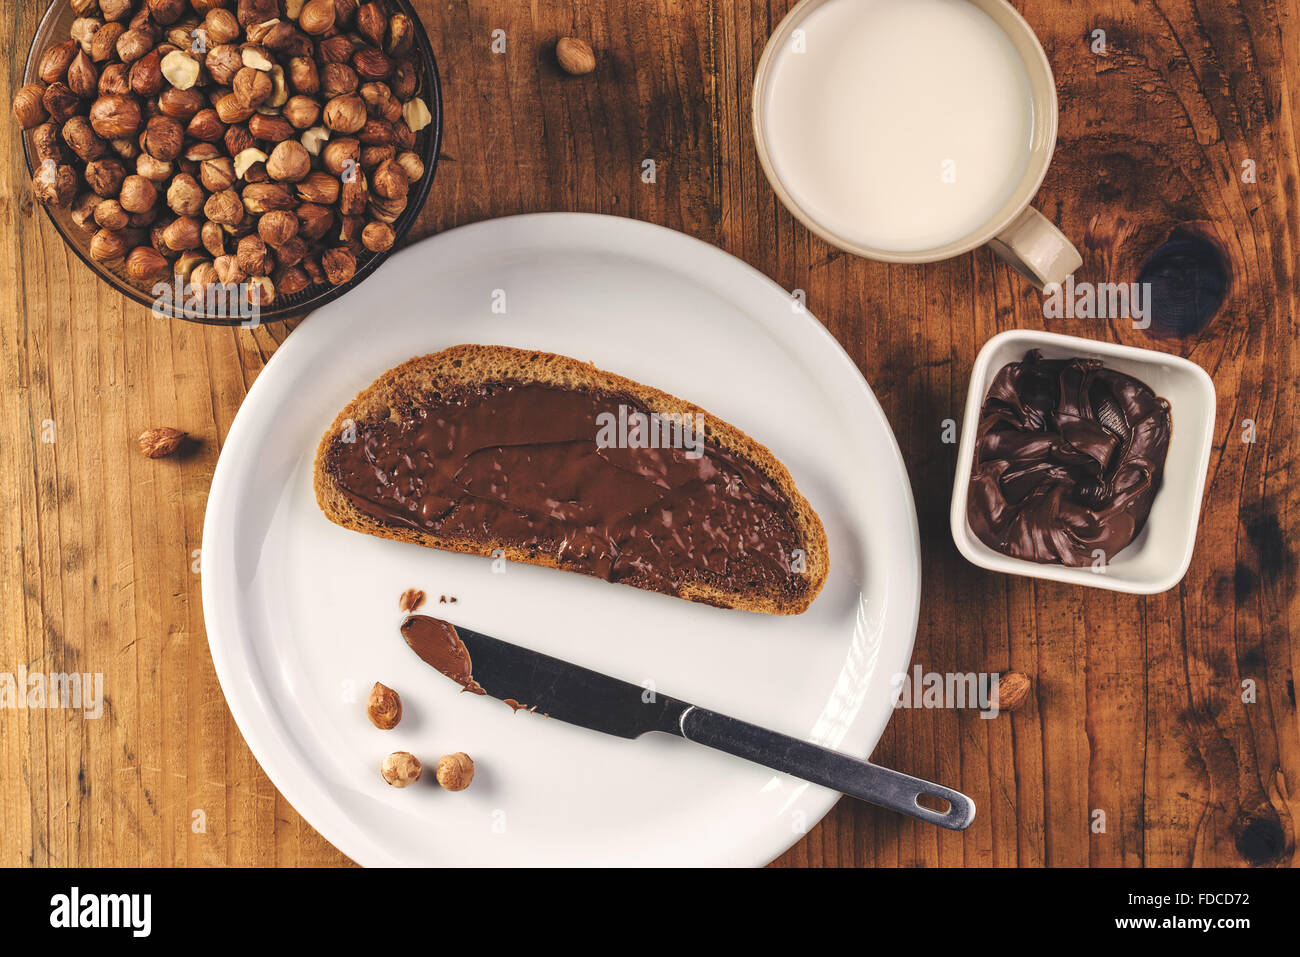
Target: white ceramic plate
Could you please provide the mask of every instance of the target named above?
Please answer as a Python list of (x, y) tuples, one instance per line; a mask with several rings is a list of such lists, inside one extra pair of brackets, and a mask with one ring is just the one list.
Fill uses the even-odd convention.
[[(411, 586), (428, 592), (430, 613), (765, 726), (865, 757), (874, 747), (892, 712), (891, 677), (908, 665), (919, 609), (919, 543), (910, 487), (891, 430), (861, 374), (824, 328), (776, 285), (732, 256), (679, 233), (627, 219), (574, 214), (542, 214), (489, 221), (457, 229), (405, 249), (351, 294), (315, 313), (279, 349), (250, 391), (228, 435), (213, 481), (205, 521), (202, 560), (204, 613), (213, 661), (233, 715), (258, 760), (290, 803), (344, 854), (365, 865), (760, 865), (781, 853), (822, 817), (839, 795), (667, 735), (624, 740), (512, 710), (495, 700), (468, 695), (414, 658), (399, 636), (399, 593)], [(717, 609), (551, 569), (513, 565), (496, 574), (489, 559), (451, 554), (353, 533), (329, 523), (315, 506), (310, 475), (317, 441), (342, 406), (383, 371), (411, 357), (468, 341), (565, 353), (688, 399), (748, 432), (783, 460), (827, 527), (832, 569), (822, 594), (801, 617), (774, 617)], [(462, 793), (443, 792), (429, 774), (411, 789), (391, 789), (377, 773), (384, 754), (407, 749), (432, 765), (443, 753), (466, 751), (477, 762), (474, 783)], [(401, 692), (406, 716), (393, 732), (373, 729), (363, 712), (366, 693), (376, 679)]]

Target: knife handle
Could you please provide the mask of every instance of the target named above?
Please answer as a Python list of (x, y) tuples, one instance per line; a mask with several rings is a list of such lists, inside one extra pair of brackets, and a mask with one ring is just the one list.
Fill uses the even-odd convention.
[[(958, 791), (932, 783), (696, 706), (689, 706), (680, 716), (680, 732), (684, 738), (855, 797), (861, 800), (952, 830), (963, 830), (971, 825), (975, 815), (974, 801)], [(950, 805), (945, 812), (936, 811), (917, 803), (920, 796), (929, 796)]]

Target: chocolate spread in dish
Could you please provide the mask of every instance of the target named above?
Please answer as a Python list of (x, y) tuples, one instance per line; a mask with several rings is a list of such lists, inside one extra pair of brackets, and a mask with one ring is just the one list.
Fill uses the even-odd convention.
[(789, 501), (755, 466), (704, 440), (693, 454), (690, 448), (603, 448), (597, 443), (600, 413), (618, 414), (620, 405), (646, 412), (630, 397), (542, 385), (505, 382), (461, 387), (435, 396), (433, 407), (393, 409), (390, 417), (358, 425), (353, 443), (337, 436), (327, 452), (327, 469), (354, 507), (381, 523), (489, 546), (509, 546), (553, 558), (559, 567), (674, 595), (687, 577), (730, 591), (776, 585), (795, 596), (807, 587), (806, 577), (791, 569), (789, 556), (800, 545)]
[(1172, 428), (1170, 404), (1137, 379), (1114, 370), (1093, 359), (1046, 360), (1034, 349), (1020, 362), (1008, 363), (995, 377), (981, 409), (966, 514), (972, 531), (988, 546), (1007, 555), (1036, 562), (1081, 566), (1094, 564), (1099, 550), (1108, 562), (1140, 533), (1160, 486)]
[(450, 623), (424, 615), (412, 615), (404, 620), (400, 626), (403, 637), (408, 645), (422, 660), (462, 686), (463, 690), (478, 694), (485, 694), (484, 690), (472, 677), (472, 663), (468, 650)]

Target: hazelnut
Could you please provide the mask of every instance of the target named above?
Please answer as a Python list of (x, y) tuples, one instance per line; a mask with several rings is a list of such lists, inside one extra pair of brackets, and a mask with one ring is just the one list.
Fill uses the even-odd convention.
[(313, 241), (320, 240), (328, 232), (334, 221), (334, 215), (331, 209), (322, 205), (304, 202), (294, 211), (299, 221), (300, 234), (308, 240)]
[(329, 137), (329, 132), (324, 126), (316, 125), (303, 132), (300, 141), (311, 155), (316, 156), (320, 155)]
[(227, 9), (220, 7), (215, 7), (207, 11), (203, 23), (204, 29), (210, 42), (214, 44), (226, 44), (238, 38), (240, 34), (240, 27), (235, 15)]
[(119, 63), (112, 63), (105, 66), (99, 76), (97, 91), (99, 96), (118, 95), (124, 96), (131, 92), (129, 70), (126, 65)]
[(364, 212), (369, 196), (368, 185), (364, 174), (357, 172), (355, 176), (349, 178), (345, 176), (340, 190), (339, 211), (344, 215), (359, 215)]
[(66, 144), (82, 161), (91, 161), (103, 155), (108, 149), (106, 142), (96, 135), (87, 119), (78, 115), (69, 118), (62, 128), (61, 134)]
[(101, 228), (92, 237), (89, 244), (89, 254), (92, 259), (98, 262), (107, 262), (119, 259), (126, 255), (128, 244), (124, 232), (120, 229)]
[(104, 197), (116, 195), (120, 192), (126, 176), (125, 166), (118, 158), (107, 157), (94, 160), (86, 164), (84, 178), (88, 186), (97, 194)]
[(255, 112), (255, 108), (247, 106), (234, 92), (222, 96), (213, 104), (220, 120), (228, 125), (242, 123), (249, 119)]
[(141, 152), (136, 137), (119, 137), (109, 141), (112, 148), (123, 160), (134, 160)]
[(414, 39), (414, 27), (411, 17), (401, 12), (393, 14), (389, 21), (387, 42), (384, 49), (391, 55), (397, 57), (402, 57), (408, 55), (413, 47)]
[(201, 240), (200, 231), (202, 226), (198, 220), (190, 216), (179, 216), (163, 229), (162, 237), (168, 248), (176, 252), (200, 248)]
[(107, 21), (115, 21), (124, 18), (131, 12), (133, 0), (99, 0), (99, 6), (100, 12)]
[(445, 755), (439, 759), (436, 772), (437, 781), (443, 788), (449, 791), (461, 791), (468, 787), (474, 776), (474, 764), (471, 758), (463, 752), (458, 752), (453, 754)]
[(163, 57), (161, 63), (161, 74), (175, 88), (181, 90), (187, 90), (194, 86), (199, 77), (200, 69), (199, 63), (188, 54), (179, 50), (174, 50)]
[(266, 37), (272, 30), (282, 22), (275, 16), (264, 21), (251, 24), (248, 25), (245, 33), (248, 40), (254, 43), (263, 44)]
[(321, 257), (321, 265), (329, 282), (334, 285), (339, 285), (349, 281), (354, 277), (356, 266), (356, 257), (350, 250), (343, 248), (335, 248), (324, 251)]
[(205, 200), (204, 192), (198, 181), (189, 173), (179, 173), (172, 180), (167, 190), (166, 201), (169, 208), (179, 216), (196, 217), (201, 213)]
[(238, 48), (230, 44), (221, 44), (210, 49), (204, 61), (206, 67), (212, 79), (217, 83), (223, 86), (231, 85), (238, 71), (244, 67), (243, 59)]
[(136, 159), (136, 174), (155, 183), (162, 183), (170, 179), (173, 173), (173, 167), (172, 162), (158, 159), (150, 154), (141, 152)]
[(295, 214), (287, 210), (274, 210), (262, 215), (259, 219), (257, 225), (257, 232), (264, 242), (272, 247), (281, 247), (297, 235), (299, 223)]
[(304, 130), (315, 125), (321, 116), (321, 105), (314, 99), (308, 96), (296, 95), (287, 100), (282, 110), (282, 117), (298, 130)]
[(90, 54), (93, 61), (99, 63), (107, 61), (114, 55), (117, 41), (126, 31), (126, 27), (122, 24), (117, 22), (107, 22), (95, 32), (91, 42)]
[(215, 222), (225, 225), (236, 225), (244, 218), (244, 206), (238, 194), (232, 188), (213, 193), (205, 203), (203, 212), (206, 218)]
[(183, 15), (189, 4), (185, 0), (147, 0), (148, 12), (153, 21), (160, 24), (167, 25), (174, 23)]
[(405, 209), (407, 204), (407, 197), (387, 198), (372, 196), (367, 205), (366, 211), (372, 219), (389, 224), (394, 223)]
[(314, 60), (307, 56), (299, 56), (291, 59), (289, 64), (288, 77), (289, 83), (297, 93), (311, 95), (317, 93), (320, 89), (320, 79), (318, 70)]
[(189, 280), (192, 286), (198, 289), (203, 290), (212, 285), (218, 284), (219, 280), (215, 268), (212, 263), (205, 260), (197, 263), (191, 272)]
[(130, 213), (144, 213), (153, 207), (157, 197), (157, 191), (152, 181), (140, 175), (129, 175), (124, 180), (119, 199), (123, 209)]
[(384, 759), (381, 769), (382, 775), (386, 782), (395, 787), (403, 788), (419, 780), (422, 773), (422, 766), (418, 759), (408, 752), (401, 751), (391, 753)]
[(328, 140), (322, 152), (323, 164), (328, 171), (336, 176), (343, 176), (350, 169), (355, 169), (360, 157), (360, 145), (357, 139), (349, 137), (339, 137)]
[(392, 141), (395, 148), (400, 152), (410, 151), (414, 149), (416, 138), (414, 133), (404, 120), (400, 119), (393, 124), (392, 135)]
[(267, 161), (267, 172), (271, 178), (279, 181), (296, 182), (306, 177), (311, 170), (311, 156), (297, 140), (290, 139), (277, 144)]
[(99, 71), (85, 52), (79, 51), (68, 69), (67, 74), (67, 83), (74, 93), (83, 98), (89, 98), (97, 94), (98, 86)]
[(595, 68), (596, 64), (595, 56), (590, 46), (583, 40), (572, 37), (564, 37), (559, 40), (556, 47), (556, 57), (561, 67), (567, 72), (574, 75), (590, 74)]
[(340, 192), (340, 185), (339, 180), (322, 170), (311, 172), (298, 183), (296, 188), (299, 198), (305, 202), (326, 205), (331, 205), (338, 200)]
[(163, 87), (164, 79), (161, 68), (161, 56), (155, 49), (129, 66), (128, 81), (129, 89), (140, 97), (151, 97), (159, 93)]
[(158, 98), (158, 106), (161, 113), (187, 123), (207, 107), (207, 100), (197, 88), (182, 90), (173, 87), (169, 87), (162, 91)]
[(381, 80), (389, 76), (392, 71), (392, 61), (379, 50), (366, 48), (358, 51), (354, 55), (352, 63), (354, 70), (359, 78), (366, 81)]
[(290, 296), (302, 291), (312, 284), (310, 279), (304, 270), (296, 266), (282, 267), (274, 273), (272, 279), (277, 290), (285, 296)]
[(229, 127), (224, 137), (224, 143), (227, 153), (232, 157), (247, 148), (257, 146), (256, 139), (245, 124), (237, 124)]
[(186, 135), (191, 138), (207, 142), (219, 142), (224, 136), (226, 128), (213, 108), (206, 108), (201, 110), (190, 119), (186, 129)]
[(259, 307), (269, 306), (273, 302), (275, 295), (274, 285), (268, 276), (256, 276), (248, 278), (247, 298), (250, 304)]
[[(334, 0), (334, 4), (336, 13), (335, 24), (336, 29), (343, 30), (351, 29), (358, 9), (358, 0)], [(298, 1), (301, 7), (301, 0)]]
[(236, 75), (233, 82), (233, 94), (247, 107), (255, 108), (261, 105), (272, 95), (272, 82), (269, 73), (243, 66)]
[(218, 278), (222, 285), (234, 285), (244, 281), (246, 276), (239, 267), (235, 255), (226, 254), (216, 257), (213, 264)]
[(360, 6), (356, 15), (356, 25), (357, 31), (375, 46), (381, 45), (387, 26), (387, 18), (378, 3), (371, 2)]
[(397, 60), (394, 66), (392, 74), (388, 82), (395, 96), (403, 100), (408, 99), (414, 95), (419, 85), (419, 78), (413, 63), (408, 60)]
[(91, 16), (82, 16), (74, 20), (69, 30), (69, 34), (72, 39), (77, 41), (82, 52), (89, 56), (94, 35), (102, 24), (101, 20)]
[(394, 160), (383, 161), (375, 170), (371, 178), (371, 187), (378, 196), (387, 199), (406, 198), (409, 187), (409, 182), (401, 166)]
[(320, 69), (320, 94), (327, 99), (356, 92), (360, 82), (354, 70), (342, 63), (325, 63)]
[(295, 203), (287, 187), (280, 183), (253, 183), (243, 190), (242, 199), (245, 210), (250, 213), (257, 214), (279, 209), (292, 209)]
[(265, 163), (268, 159), (267, 154), (259, 149), (251, 147), (240, 152), (233, 160), (233, 171), (236, 178), (242, 179), (250, 167), (257, 163)]
[(265, 34), (259, 42), (269, 49), (284, 57), (303, 56), (310, 55), (314, 50), (314, 44), (309, 38), (289, 23), (283, 22), (276, 22), (272, 28)]
[(149, 458), (154, 459), (168, 456), (176, 452), (187, 437), (187, 433), (178, 429), (167, 427), (146, 430), (138, 436), (137, 443), (142, 452)]
[(221, 224), (208, 220), (203, 223), (200, 232), (201, 243), (206, 251), (214, 257), (225, 255), (225, 231)]
[(343, 35), (337, 35), (326, 39), (319, 43), (317, 49), (317, 59), (322, 65), (333, 63), (345, 63), (350, 60), (355, 47), (354, 41)]
[(406, 174), (410, 183), (416, 183), (423, 177), (425, 170), (424, 164), (418, 155), (413, 152), (408, 151), (397, 155), (396, 160)]
[(386, 223), (375, 221), (367, 224), (362, 230), (361, 239), (363, 246), (368, 250), (374, 252), (383, 252), (392, 248), (396, 240), (396, 234), (392, 226)]
[(184, 129), (179, 121), (171, 117), (159, 114), (148, 120), (141, 141), (142, 148), (153, 157), (164, 162), (170, 162), (179, 156), (184, 144)]
[(269, 115), (258, 113), (249, 118), (248, 123), (249, 132), (257, 139), (273, 143), (278, 143), (296, 136), (296, 131), (290, 121), (283, 116)]
[(64, 158), (64, 151), (61, 143), (60, 128), (55, 122), (45, 122), (31, 129), (31, 137), (33, 150), (38, 160), (42, 162), (49, 159), (60, 161)]
[(432, 117), (423, 99), (416, 97), (406, 102), (402, 109), (403, 120), (412, 132), (418, 132), (428, 126), (432, 121)]
[(199, 169), (199, 177), (203, 187), (210, 192), (219, 192), (230, 188), (235, 182), (234, 164), (232, 158), (225, 156), (218, 156), (201, 162)]
[(257, 234), (251, 234), (240, 238), (236, 248), (236, 258), (239, 268), (248, 275), (253, 276), (262, 275), (270, 271), (267, 255), (267, 246), (264, 240)]
[(383, 145), (381, 146), (365, 146), (361, 153), (361, 165), (365, 170), (370, 171), (374, 169), (384, 162), (395, 158), (396, 150), (392, 145)]
[(294, 235), (283, 243), (274, 247), (276, 261), (283, 267), (297, 266), (309, 252), (306, 241), (300, 236)]
[(42, 99), (43, 106), (52, 120), (62, 123), (79, 113), (82, 107), (82, 101), (64, 82), (55, 82), (46, 87)]
[(115, 47), (118, 58), (124, 63), (130, 64), (141, 58), (154, 48), (154, 39), (147, 31), (136, 29), (129, 29), (120, 35), (116, 42)]
[(361, 235), (366, 221), (363, 215), (352, 215), (342, 217), (339, 233), (337, 239), (355, 256), (359, 256), (363, 248), (361, 241)]
[(265, 49), (256, 43), (246, 43), (240, 49), (242, 66), (264, 72), (270, 72), (275, 65)]
[(95, 132), (102, 137), (109, 139), (134, 136), (139, 130), (141, 123), (141, 115), (139, 106), (134, 100), (124, 96), (111, 95), (101, 97), (92, 104), (89, 114), (91, 124)]
[(94, 210), (101, 197), (92, 191), (86, 191), (76, 198), (72, 204), (70, 211), (70, 216), (75, 223), (82, 228), (94, 232), (96, 225), (93, 220)]
[(1019, 672), (1008, 672), (1000, 675), (992, 697), (991, 705), (995, 710), (1011, 712), (1018, 709), (1028, 700), (1031, 690), (1031, 682), (1028, 676)]
[(308, 256), (303, 259), (301, 263), (301, 267), (313, 283), (322, 284), (327, 281), (323, 270), (317, 257)]
[(81, 45), (75, 40), (71, 39), (47, 48), (41, 56), (37, 72), (40, 79), (47, 83), (53, 83), (63, 78), (68, 68), (79, 51)]
[(402, 703), (398, 692), (376, 681), (368, 695), (366, 711), (372, 725), (382, 730), (391, 730), (400, 722), (402, 715)]
[(350, 134), (359, 131), (365, 124), (367, 118), (364, 101), (354, 93), (335, 97), (327, 102), (323, 112), (324, 123), (330, 129), (338, 133)]
[(303, 7), (298, 20), (299, 25), (306, 33), (314, 35), (321, 35), (326, 33), (334, 27), (336, 14), (334, 0), (310, 0)]
[(155, 249), (150, 246), (138, 246), (127, 255), (126, 262), (126, 272), (133, 280), (142, 281), (157, 278), (165, 274), (168, 268), (167, 260)]
[(367, 119), (361, 130), (356, 134), (359, 141), (365, 146), (386, 145), (391, 144), (393, 139), (393, 125), (384, 119)]
[(128, 220), (127, 213), (116, 199), (103, 199), (96, 206), (94, 212), (94, 219), (97, 225), (104, 229), (119, 230), (123, 229), (127, 226)]
[(183, 282), (189, 282), (194, 271), (200, 265), (208, 262), (202, 254), (196, 251), (190, 250), (181, 253), (173, 265), (173, 274), (181, 278)]

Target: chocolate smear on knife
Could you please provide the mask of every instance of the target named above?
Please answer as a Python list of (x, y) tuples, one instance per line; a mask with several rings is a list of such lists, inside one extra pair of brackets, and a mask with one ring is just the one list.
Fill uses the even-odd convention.
[(406, 618), (401, 625), (401, 632), (408, 646), (425, 662), (449, 678), (461, 685), (463, 690), (482, 695), (486, 692), (472, 677), (472, 663), (468, 650), (451, 624), (439, 619), (417, 614)]

